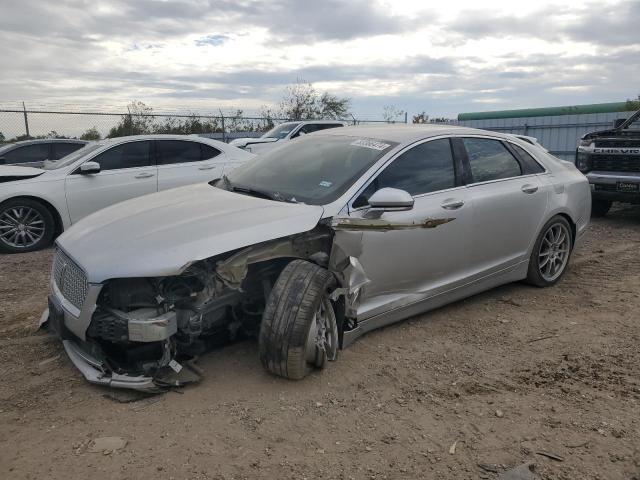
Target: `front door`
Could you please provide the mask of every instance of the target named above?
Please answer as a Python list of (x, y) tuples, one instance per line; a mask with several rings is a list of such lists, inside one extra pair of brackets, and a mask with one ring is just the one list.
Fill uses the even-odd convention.
[(388, 223), (388, 229), (364, 228), (360, 231), (350, 232), (359, 236), (361, 251), (357, 258), (368, 280), (361, 293), (358, 318), (363, 319), (385, 312), (409, 301), (418, 301), (452, 288), (462, 283), (467, 275), (467, 254), (470, 210), (468, 204), (467, 192), (455, 167), (449, 138), (442, 138), (424, 142), (403, 152), (382, 170), (353, 202), (350, 218), (365, 219), (371, 215), (367, 202), (369, 197), (380, 188), (389, 187), (405, 190), (414, 197), (414, 207), (407, 211), (389, 211), (382, 213), (379, 219)]
[(157, 191), (157, 169), (151, 160), (151, 141), (133, 141), (117, 145), (89, 160), (100, 164), (101, 172), (93, 174), (82, 174), (77, 170), (67, 176), (65, 185), (68, 209), (70, 213), (71, 222), (74, 223), (85, 216), (108, 206), (133, 198)]

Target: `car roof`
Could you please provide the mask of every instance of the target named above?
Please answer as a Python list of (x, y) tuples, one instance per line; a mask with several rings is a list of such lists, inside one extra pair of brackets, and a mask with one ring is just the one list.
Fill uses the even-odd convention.
[(339, 120), (305, 120), (297, 122), (293, 122), (291, 123), (308, 124), (335, 124), (344, 125), (348, 122), (340, 120)]
[(212, 142), (218, 144), (223, 143), (213, 139), (195, 134), (186, 135), (176, 134), (145, 134), (141, 135), (137, 135), (107, 138), (96, 141), (102, 144), (112, 144), (136, 140), (140, 141), (147, 140), (188, 140), (197, 141), (203, 143), (208, 143)]
[(348, 126), (338, 129), (331, 129), (313, 133), (314, 136), (323, 135), (349, 136), (371, 138), (375, 139), (392, 141), (402, 144), (410, 143), (431, 137), (446, 135), (459, 135), (463, 134), (474, 135), (487, 135), (505, 139), (510, 138), (505, 135), (490, 131), (451, 125), (423, 124), (386, 124), (382, 125), (366, 125)]
[(24, 140), (12, 143), (4, 144), (0, 145), (1, 146), (21, 146), (34, 144), (47, 143), (70, 143), (85, 144), (90, 142), (83, 140), (69, 138), (49, 138), (45, 139), (36, 139)]

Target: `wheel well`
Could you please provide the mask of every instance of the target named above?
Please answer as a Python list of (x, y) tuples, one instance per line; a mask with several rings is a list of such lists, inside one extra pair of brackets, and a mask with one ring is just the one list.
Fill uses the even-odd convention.
[(54, 220), (54, 238), (61, 234), (64, 229), (62, 219), (60, 214), (57, 210), (52, 204), (45, 200), (41, 198), (27, 195), (22, 195), (24, 196), (13, 197), (9, 199), (5, 200), (6, 201), (20, 199), (28, 199), (39, 203), (43, 205), (51, 214)]
[(572, 247), (575, 243), (576, 239), (577, 228), (575, 223), (569, 215), (565, 213), (559, 213), (558, 215), (566, 219), (568, 222), (570, 226), (572, 235)]

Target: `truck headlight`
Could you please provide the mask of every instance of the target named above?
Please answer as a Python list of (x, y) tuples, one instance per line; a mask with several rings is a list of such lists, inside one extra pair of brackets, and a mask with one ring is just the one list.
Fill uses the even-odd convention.
[(576, 157), (576, 163), (575, 161), (576, 166), (581, 172), (586, 173), (591, 169), (592, 165), (591, 158), (588, 154), (581, 152), (577, 152)]
[(591, 145), (593, 142), (593, 140), (591, 139), (581, 139), (579, 143), (579, 146), (587, 147)]

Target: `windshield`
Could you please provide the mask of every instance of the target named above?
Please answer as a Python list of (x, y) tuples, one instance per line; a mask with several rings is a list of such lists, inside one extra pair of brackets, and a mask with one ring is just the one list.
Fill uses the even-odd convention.
[(62, 158), (58, 160), (46, 160), (43, 167), (46, 170), (53, 170), (61, 168), (69, 165), (73, 163), (82, 157), (104, 146), (104, 143), (98, 143), (92, 142)]
[(323, 135), (315, 135), (298, 139), (242, 165), (230, 173), (226, 178), (226, 182), (219, 182), (220, 188), (257, 193), (269, 198), (287, 201), (301, 202), (316, 205), (325, 205), (336, 200), (368, 169), (379, 159), (397, 144), (391, 141), (347, 136)]
[(292, 123), (287, 123), (281, 124), (272, 129), (260, 137), (262, 138), (270, 138), (283, 139), (300, 123), (294, 122)]

